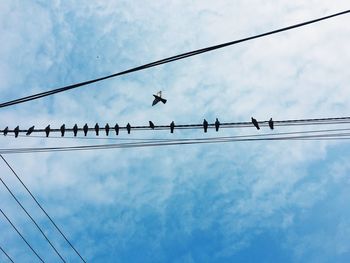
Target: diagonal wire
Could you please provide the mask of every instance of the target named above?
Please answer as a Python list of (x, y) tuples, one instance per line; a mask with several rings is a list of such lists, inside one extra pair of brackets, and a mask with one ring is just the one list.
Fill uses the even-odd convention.
[(18, 180), (26, 190), (38, 206), (47, 217), (57, 230), (62, 236), (70, 246), (80, 258), (83, 262), (86, 262), (81, 255), (73, 245), (68, 239), (66, 236), (54, 221), (49, 215), (46, 211), (34, 196), (32, 193), (14, 170), (12, 167), (2, 155), (0, 153), (0, 156), (5, 163), (9, 168)]
[(39, 93), (13, 100), (5, 102), (0, 104), (0, 108), (9, 106), (33, 100), (52, 95), (69, 90), (78, 88), (83, 86), (102, 81), (108, 79), (138, 71), (168, 63), (197, 55), (219, 49), (229, 46), (263, 37), (279, 33), (311, 24), (315, 23), (335, 17), (343, 15), (350, 13), (350, 10), (346, 10), (341, 12), (319, 18), (296, 24), (260, 34), (216, 45), (187, 52), (166, 58), (149, 63), (116, 73), (102, 77), (70, 85)]
[(40, 261), (44, 263), (44, 261), (33, 248), (24, 237), (15, 226), (12, 222), (3, 211), (0, 207), (0, 211), (6, 219), (11, 225), (18, 234), (27, 245), (37, 257)]
[(8, 259), (10, 261), (13, 263), (15, 262), (13, 260), (6, 251), (0, 246), (0, 249)]
[(60, 258), (63, 262), (66, 262), (62, 256), (58, 251), (56, 248), (49, 239), (42, 229), (35, 220), (29, 213), (17, 198), (9, 188), (0, 176), (0, 180), (7, 190), (18, 204), (27, 215), (32, 221), (49, 244)]

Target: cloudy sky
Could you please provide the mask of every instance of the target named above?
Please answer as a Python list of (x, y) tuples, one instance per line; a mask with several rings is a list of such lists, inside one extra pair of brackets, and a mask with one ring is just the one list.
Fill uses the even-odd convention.
[[(251, 142), (74, 152), (17, 154), (4, 156), (88, 262), (350, 262), (350, 164), (347, 159), (350, 152), (348, 141), (286, 141), (282, 142)], [(19, 126), (24, 129), (34, 125), (39, 128), (54, 127), (101, 123), (146, 125), (150, 119), (156, 124), (168, 125), (173, 119), (177, 124), (200, 123), (205, 118), (212, 123), (217, 116), (222, 122), (249, 121), (252, 115), (260, 120), (334, 117), (349, 116), (350, 14), (295, 30), (219, 50), (195, 57), (102, 82), (35, 101), (0, 109), (0, 128)], [(0, 5), (0, 102), (106, 75), (179, 53), (245, 37), (349, 9), (350, 5), (348, 0), (327, 0), (291, 1), (284, 0), (152, 1), (45, 1), (1, 0)], [(172, 136), (168, 131), (123, 133), (110, 139), (92, 140), (0, 137), (0, 148), (23, 147), (61, 146), (118, 142), (115, 138), (201, 138), (205, 136), (201, 130), (188, 131), (176, 130)], [(61, 261), (2, 185), (0, 185), (0, 206), (46, 262)], [(67, 262), (80, 262), (78, 258), (20, 185), (3, 161), (0, 165), (1, 176), (45, 231)], [(0, 214), (0, 245), (17, 262), (36, 262), (37, 258)], [(218, 135), (258, 134), (254, 128), (220, 130)], [(162, 89), (168, 104), (151, 107), (152, 94)], [(308, 129), (283, 127), (274, 132)], [(210, 130), (206, 136), (216, 136), (216, 131)], [(0, 262), (7, 262), (4, 255), (0, 253)]]

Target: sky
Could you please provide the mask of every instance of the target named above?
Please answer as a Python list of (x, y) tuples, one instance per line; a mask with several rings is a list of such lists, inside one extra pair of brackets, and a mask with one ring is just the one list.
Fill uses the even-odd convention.
[[(10, 154), (4, 156), (87, 262), (350, 262), (350, 164), (348, 160), (350, 149), (347, 141), (269, 141), (212, 144), (48, 153)], [(350, 106), (348, 102), (350, 77), (347, 71), (350, 59), (350, 14), (298, 29), (240, 44), (165, 65), (101, 82), (38, 100), (0, 109), (0, 129), (19, 126), (24, 129), (34, 125), (38, 128), (68, 126), (100, 123), (146, 125), (150, 119), (157, 125), (201, 123), (205, 117), (211, 123), (218, 117), (221, 122), (249, 121), (252, 116), (260, 120), (267, 120), (272, 116), (275, 120), (349, 116)], [(42, 1), (1, 0), (0, 5), (0, 102), (110, 74), (172, 55), (249, 36), (349, 9), (350, 5), (347, 0), (289, 1), (285, 0), (151, 1)], [(209, 130), (207, 135), (200, 130), (186, 131), (136, 131), (98, 140), (90, 140), (0, 136), (0, 148), (62, 146), (120, 142), (124, 139), (147, 138), (200, 138), (207, 136), (267, 133), (266, 127), (259, 131), (249, 127), (244, 129)], [(68, 262), (80, 262), (78, 258), (25, 191), (4, 163), (0, 162), (1, 176), (39, 224)], [(46, 262), (61, 261), (2, 185), (0, 185), (0, 206)], [(36, 262), (37, 258), (0, 214), (0, 246), (17, 262)], [(160, 90), (168, 100), (166, 104), (152, 107), (153, 94)], [(310, 127), (279, 127), (273, 132), (284, 132), (306, 129)], [(8, 261), (0, 252), (0, 262)]]

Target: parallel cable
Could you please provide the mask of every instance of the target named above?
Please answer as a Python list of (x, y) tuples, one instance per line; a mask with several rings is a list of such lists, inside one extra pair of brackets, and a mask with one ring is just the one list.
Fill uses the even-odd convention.
[(39, 93), (13, 100), (5, 102), (0, 104), (0, 108), (22, 103), (29, 101), (38, 99), (43, 97), (50, 96), (55, 94), (87, 85), (98, 82), (108, 79), (138, 71), (144, 70), (148, 68), (155, 67), (164, 64), (183, 59), (204, 53), (219, 49), (236, 44), (271, 35), (297, 28), (332, 18), (350, 13), (350, 10), (346, 10), (341, 12), (319, 18), (296, 24), (260, 34), (216, 45), (180, 54), (159, 60), (136, 67), (123, 71), (102, 77), (70, 85)]
[(10, 261), (13, 263), (15, 262), (13, 260), (6, 251), (0, 246), (0, 249), (8, 259)]
[(69, 245), (75, 252), (80, 258), (82, 261), (86, 263), (86, 262), (78, 251), (68, 239), (66, 236), (54, 221), (49, 215), (46, 211), (34, 196), (27, 186), (26, 185), (21, 179), (4, 157), (0, 154), (0, 156), (5, 163), (9, 168), (28, 193), (42, 211), (47, 217), (57, 230), (59, 232)]
[(53, 249), (63, 262), (66, 262), (62, 256), (58, 251), (56, 248), (49, 239), (42, 229), (38, 224), (36, 221), (29, 213), (17, 198), (0, 176), (0, 180), (7, 190), (18, 204), (31, 220), (45, 239)]
[(3, 211), (0, 207), (0, 211), (9, 223), (10, 223), (13, 228), (18, 234), (27, 245), (32, 251), (40, 261), (44, 263), (44, 261), (33, 248), (20, 232), (12, 222)]

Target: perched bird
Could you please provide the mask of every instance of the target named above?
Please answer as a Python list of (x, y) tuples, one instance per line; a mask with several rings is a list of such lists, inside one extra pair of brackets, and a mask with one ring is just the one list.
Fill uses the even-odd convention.
[(88, 126), (86, 122), (85, 125), (83, 127), (84, 136), (87, 136), (88, 130)]
[(114, 129), (116, 133), (117, 136), (119, 133), (119, 126), (117, 123), (114, 127)]
[(160, 100), (164, 105), (167, 101), (167, 100), (163, 98), (162, 97), (162, 93), (160, 90), (155, 96), (153, 93), (154, 98), (155, 98), (152, 104), (152, 106), (156, 105)]
[(65, 130), (65, 124), (63, 124), (60, 128), (61, 133), (61, 137), (63, 137), (65, 133), (66, 128)]
[(96, 133), (96, 136), (99, 136), (99, 127), (98, 123), (96, 123), (94, 128)]
[(149, 121), (149, 125), (151, 129), (154, 129), (155, 127), (154, 123), (151, 121)]
[(6, 136), (8, 132), (8, 127), (6, 127), (3, 131), (4, 136)]
[(105, 125), (105, 128), (106, 136), (110, 135), (109, 134), (110, 127), (108, 123)]
[(28, 129), (26, 134), (27, 136), (31, 134), (34, 130), (34, 126), (33, 126)]
[(268, 123), (271, 130), (275, 129), (274, 128), (274, 123), (272, 118), (271, 117)]
[(174, 132), (175, 124), (173, 120), (170, 125), (170, 132), (173, 133)]
[(78, 128), (77, 124), (75, 124), (73, 128), (73, 132), (75, 137), (77, 136)]
[(128, 123), (126, 127), (127, 129), (128, 134), (130, 134), (131, 129), (131, 125)]
[(203, 124), (204, 131), (206, 134), (208, 127), (208, 121), (207, 123), (206, 119), (204, 119)]
[(259, 130), (260, 128), (258, 123), (256, 119), (252, 117), (251, 116), (251, 121), (255, 127)]
[(19, 133), (19, 126), (17, 126), (14, 130), (15, 138), (17, 138)]
[(46, 137), (48, 137), (51, 130), (50, 127), (50, 125), (48, 125), (45, 129)]
[(220, 120), (219, 122), (218, 118), (216, 118), (215, 125), (216, 132), (218, 132), (220, 125)]

